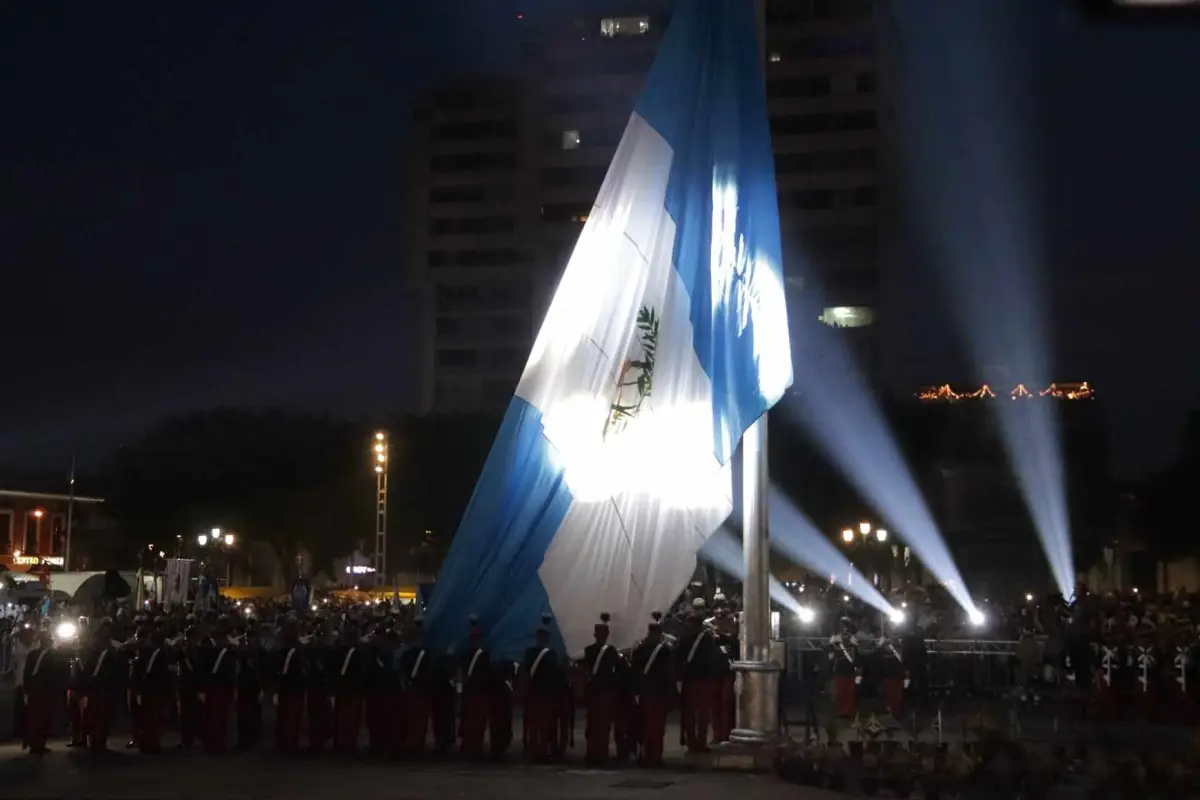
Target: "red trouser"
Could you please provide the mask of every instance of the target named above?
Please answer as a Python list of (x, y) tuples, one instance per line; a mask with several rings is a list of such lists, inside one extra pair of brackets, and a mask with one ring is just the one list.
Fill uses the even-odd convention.
[(84, 725), (89, 749), (95, 752), (107, 752), (107, 741), (109, 737), (116, 698), (112, 690), (104, 689), (92, 689), (85, 692)]
[(237, 748), (242, 749), (251, 749), (258, 745), (261, 734), (263, 722), (263, 712), (260, 691), (256, 685), (250, 684), (236, 690), (235, 704), (237, 731)]
[(493, 758), (500, 758), (505, 754), (513, 739), (512, 725), (513, 721), (513, 714), (512, 697), (507, 688), (502, 688), (490, 695), (488, 724), (489, 730), (489, 747)]
[(617, 757), (622, 759), (627, 758), (635, 747), (637, 733), (633, 729), (633, 719), (636, 706), (633, 695), (626, 691), (618, 691), (613, 694), (613, 708), (612, 712), (613, 732)]
[(55, 692), (45, 688), (30, 688), (24, 698), (18, 696), (17, 700), (24, 703), (24, 740), (32, 753), (39, 754), (47, 751), (46, 744), (54, 718)]
[(203, 708), (203, 733), (205, 750), (214, 754), (224, 753), (226, 749), (229, 713), (233, 703), (234, 689), (229, 686), (212, 686), (205, 689)]
[(413, 690), (405, 694), (405, 706), (406, 734), (405, 738), (406, 752), (415, 755), (420, 755), (425, 752), (427, 736), (433, 708), (433, 697), (428, 691), (420, 690)]
[(333, 721), (329, 695), (325, 690), (310, 689), (306, 695), (306, 709), (308, 720), (308, 740), (310, 750), (316, 753), (321, 752), (327, 744), (332, 734)]
[(609, 756), (609, 746), (613, 725), (613, 712), (617, 701), (616, 692), (596, 692), (588, 699), (586, 727), (586, 756), (589, 761), (598, 762), (606, 761)]
[(884, 679), (883, 684), (883, 694), (887, 711), (894, 717), (898, 717), (903, 713), (904, 695), (904, 680), (900, 677), (889, 677)]
[(735, 720), (734, 674), (730, 672), (713, 680), (712, 716), (713, 740), (720, 742), (727, 741), (733, 728)]
[(462, 696), (460, 708), (461, 753), (468, 758), (482, 758), (484, 750), (484, 741), (488, 723), (490, 697), (485, 691), (466, 691)]
[(141, 752), (150, 754), (161, 752), (161, 735), (163, 718), (167, 704), (167, 689), (149, 689), (142, 692), (135, 697), (135, 705), (138, 709), (139, 721), (137, 737), (135, 741)]
[(390, 720), (391, 724), (390, 745), (392, 754), (401, 755), (407, 752), (408, 725), (407, 708), (407, 693), (397, 689), (392, 696), (393, 700)]
[(343, 755), (353, 755), (357, 750), (357, 746), (362, 720), (362, 695), (356, 691), (340, 691), (335, 694), (334, 705), (334, 752)]
[(528, 738), (527, 748), (530, 755), (538, 759), (544, 759), (548, 757), (557, 737), (557, 726), (555, 700), (554, 694), (530, 690), (527, 694), (525, 702), (525, 722)]
[(185, 687), (178, 690), (178, 705), (180, 738), (182, 747), (189, 748), (194, 744), (199, 728), (202, 710), (199, 703), (197, 692), (194, 688)]
[(575, 703), (574, 693), (570, 688), (556, 694), (553, 713), (556, 724), (556, 737), (553, 743), (553, 752), (556, 757), (561, 757), (569, 747), (574, 747)]
[(130, 723), (130, 740), (135, 744), (141, 741), (142, 708), (138, 702), (137, 693), (132, 689), (128, 689), (125, 693), (126, 706), (128, 711)]
[(375, 755), (384, 755), (391, 751), (395, 724), (393, 716), (399, 709), (398, 691), (391, 689), (381, 688), (368, 691), (365, 701), (365, 721), (368, 737), (368, 751)]
[(665, 694), (651, 694), (643, 693), (639, 698), (641, 763), (650, 766), (662, 764), (666, 728), (667, 698)]
[(71, 744), (78, 746), (86, 743), (86, 738), (83, 726), (83, 718), (82, 701), (84, 694), (82, 690), (72, 689), (67, 691), (67, 710)]
[(702, 752), (708, 749), (708, 733), (711, 715), (711, 710), (714, 693), (713, 681), (706, 679), (691, 679), (685, 681), (683, 689), (685, 694), (684, 733), (685, 743), (689, 752)]
[(851, 675), (836, 675), (833, 679), (834, 692), (839, 716), (844, 717), (852, 717), (855, 712), (855, 677)]
[(278, 703), (276, 711), (275, 728), (275, 746), (279, 752), (290, 754), (297, 752), (299, 748), (299, 738), (305, 702), (305, 693), (302, 689), (294, 688), (281, 688), (278, 693)]

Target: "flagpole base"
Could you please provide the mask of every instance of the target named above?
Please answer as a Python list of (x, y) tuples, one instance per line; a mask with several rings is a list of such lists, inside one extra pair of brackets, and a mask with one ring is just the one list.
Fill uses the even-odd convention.
[(780, 740), (779, 709), (779, 689), (782, 666), (777, 660), (764, 661), (738, 661), (733, 663), (737, 692), (737, 726), (731, 731), (730, 740), (731, 744), (765, 746), (777, 744)]

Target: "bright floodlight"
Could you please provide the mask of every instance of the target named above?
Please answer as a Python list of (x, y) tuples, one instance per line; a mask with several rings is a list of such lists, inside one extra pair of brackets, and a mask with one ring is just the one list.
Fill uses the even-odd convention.
[(1033, 600), (1033, 594), (1031, 593), (1026, 593), (1025, 598), (1027, 602), (1032, 602)]
[(803, 606), (796, 611), (797, 617), (802, 624), (807, 625), (812, 624), (816, 618), (816, 613), (811, 607)]
[(379, 442), (385, 441), (385, 434), (382, 432), (377, 432), (375, 435), (375, 439)]
[(78, 632), (77, 626), (73, 623), (69, 621), (60, 622), (55, 631), (56, 637), (61, 640), (70, 640), (75, 638)]
[(871, 526), (869, 522), (860, 522), (858, 528), (859, 526), (859, 532), (864, 536), (868, 536), (871, 530)]
[(208, 541), (208, 536), (205, 534), (200, 534), (197, 538), (198, 544), (202, 547), (206, 545)]
[(906, 615), (905, 612), (899, 609), (894, 609), (890, 615), (890, 621), (895, 625), (900, 625), (904, 623), (906, 619)]
[(986, 615), (982, 612), (976, 609), (969, 612), (969, 619), (972, 625), (978, 627), (983, 626), (986, 622)]
[(852, 543), (854, 540), (854, 533), (852, 529), (847, 528), (842, 531), (842, 538), (845, 543)]
[(882, 543), (886, 542), (888, 538), (888, 531), (884, 529), (876, 529), (876, 537), (879, 542)]

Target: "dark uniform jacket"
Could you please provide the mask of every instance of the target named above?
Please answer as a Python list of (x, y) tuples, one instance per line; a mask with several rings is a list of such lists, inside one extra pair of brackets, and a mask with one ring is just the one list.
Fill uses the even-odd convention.
[(665, 640), (652, 641), (648, 639), (639, 643), (633, 651), (632, 662), (633, 681), (637, 692), (641, 694), (670, 694), (674, 688), (673, 662), (674, 656), (671, 648)]
[(544, 694), (558, 693), (562, 689), (564, 678), (560, 673), (560, 665), (558, 655), (551, 646), (544, 647), (534, 646), (526, 650), (522, 665), (522, 669), (528, 680), (529, 691)]
[(587, 689), (589, 695), (602, 694), (613, 691), (618, 690), (618, 671), (620, 667), (621, 658), (616, 648), (609, 644), (602, 645), (594, 643), (585, 648), (582, 666), (586, 671)]

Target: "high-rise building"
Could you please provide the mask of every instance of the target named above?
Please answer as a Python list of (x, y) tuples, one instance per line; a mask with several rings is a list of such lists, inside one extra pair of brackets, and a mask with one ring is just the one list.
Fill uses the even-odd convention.
[[(441, 89), (429, 95), (418, 109), (410, 260), (418, 283), (426, 292), (428, 315), (424, 324), (425, 407), (440, 411), (502, 409), (511, 396), (545, 308), (590, 211), (669, 20), (669, 2), (650, 0), (607, 15), (530, 21), (522, 33), (520, 73), (507, 81), (477, 81)], [(766, 75), (779, 190), (785, 275), (805, 291), (795, 293), (792, 318), (841, 328), (861, 360), (871, 362), (878, 303), (881, 146), (876, 14), (873, 0), (767, 0)]]

